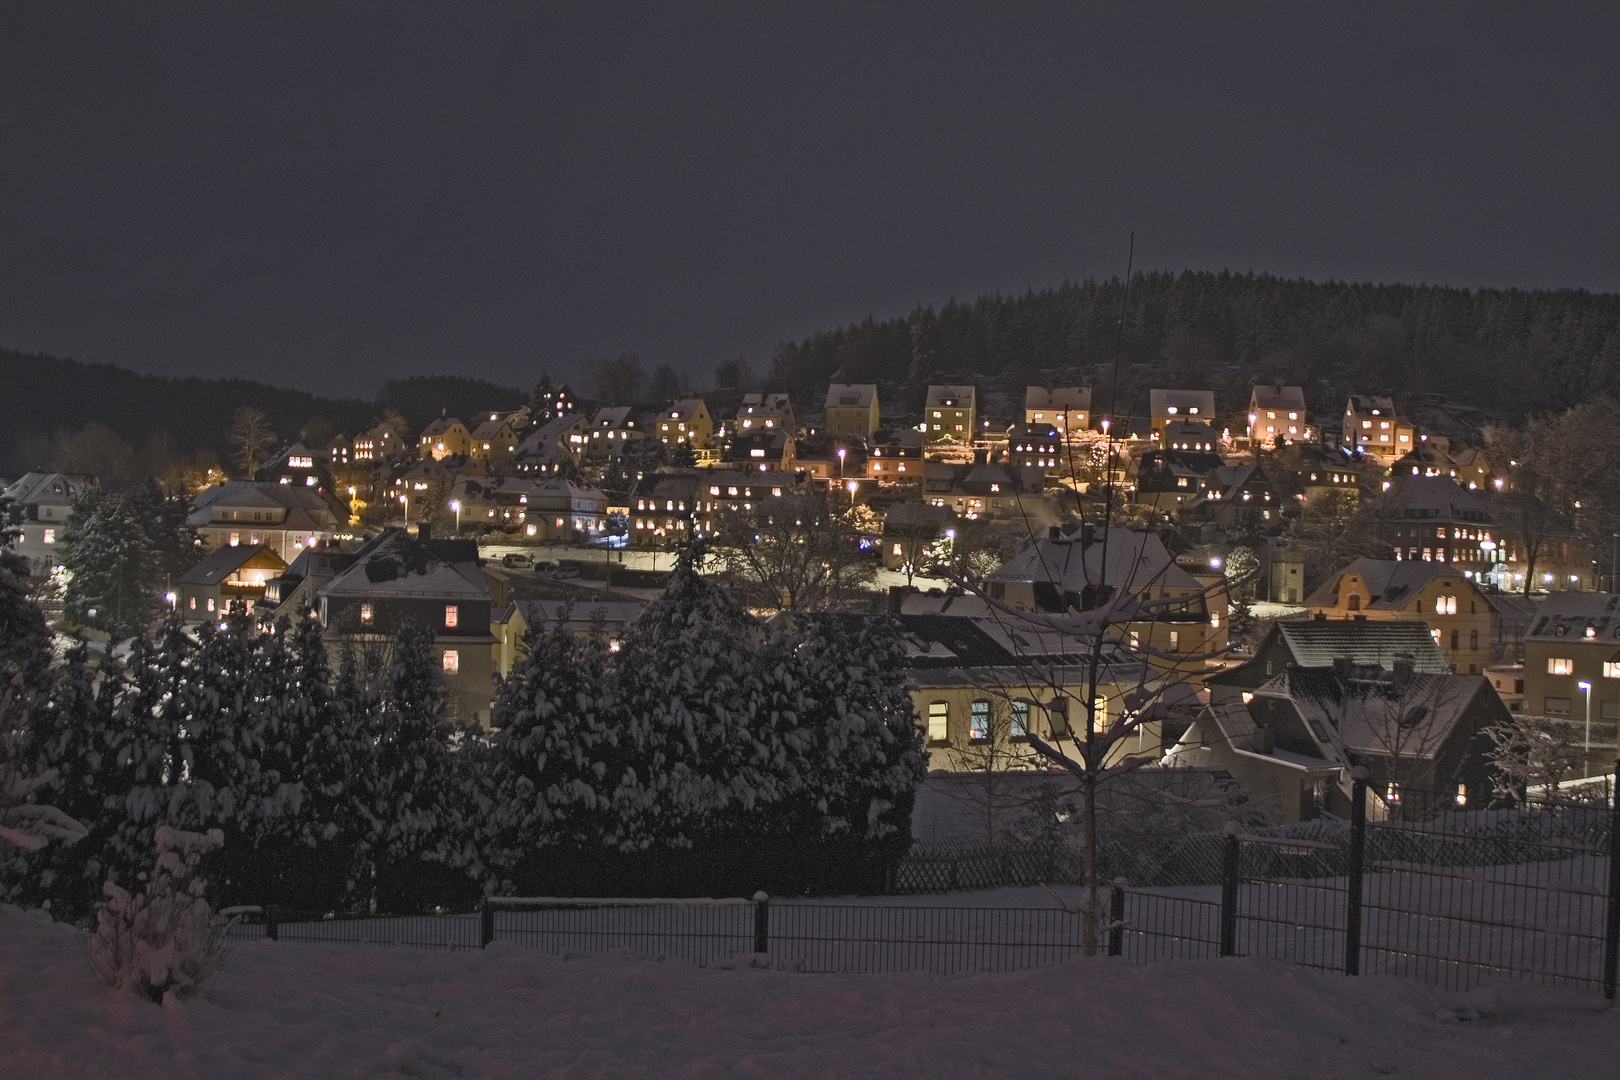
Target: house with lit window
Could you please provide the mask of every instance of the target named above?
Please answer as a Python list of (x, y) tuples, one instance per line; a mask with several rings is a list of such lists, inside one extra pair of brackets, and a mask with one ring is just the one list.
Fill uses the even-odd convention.
[(1590, 718), (1613, 723), (1620, 718), (1620, 594), (1592, 592), (1551, 592), (1542, 600), (1524, 639), (1523, 689), (1526, 713), (1584, 720), (1590, 708)]
[(973, 385), (930, 385), (927, 390), (924, 409), (923, 431), (926, 443), (950, 443), (971, 444), (976, 435), (977, 407), (977, 390)]
[(1213, 423), (1215, 416), (1215, 400), (1213, 390), (1151, 389), (1149, 393), (1149, 406), (1151, 430), (1151, 438), (1164, 446), (1165, 429), (1169, 424), (1190, 420), (1200, 423)]
[(1397, 813), (1404, 797), (1423, 799), (1422, 811), (1433, 809), (1435, 794), (1459, 809), (1488, 805), (1493, 798), (1492, 743), (1484, 731), (1511, 716), (1485, 676), (1419, 671), (1413, 657), (1395, 656), (1389, 665), (1357, 663), (1350, 655), (1336, 655), (1310, 667), (1290, 663), (1238, 700), (1212, 701), (1166, 756), (1165, 765), (1223, 768), (1251, 795), (1271, 798), (1284, 824), (1323, 816), (1349, 817), (1353, 768), (1366, 768), (1370, 778), (1369, 816), (1379, 820)]
[(583, 448), (585, 461), (600, 463), (621, 455), (630, 441), (648, 437), (648, 431), (634, 410), (628, 407), (599, 408), (589, 423)]
[(1224, 466), (1223, 460), (1217, 453), (1158, 449), (1151, 449), (1130, 459), (1134, 469), (1132, 501), (1149, 506), (1170, 517), (1179, 517), (1182, 506), (1204, 495), (1207, 478)]
[(1027, 386), (1024, 405), (1024, 423), (1029, 425), (1050, 424), (1059, 432), (1060, 439), (1068, 440), (1091, 427), (1092, 391), (1090, 387), (1057, 387)]
[(1400, 561), (1358, 558), (1334, 573), (1304, 601), (1311, 613), (1332, 620), (1422, 620), (1428, 623), (1435, 642), (1451, 671), (1472, 674), (1484, 672), (1490, 660), (1492, 601), (1463, 570), (1445, 563), (1404, 560)]
[(353, 563), (317, 590), (317, 613), (334, 665), (341, 663), (345, 652), (387, 649), (405, 620), (434, 633), (432, 651), (449, 693), (448, 710), (451, 720), (489, 725), (496, 639), (491, 632), (491, 599), (479, 566), (476, 541), (433, 540), (424, 526), (414, 538), (399, 528), (388, 528), (357, 551)]
[(922, 497), (927, 504), (948, 509), (964, 518), (1024, 516), (1057, 521), (1055, 506), (1045, 499), (1046, 469), (1033, 465), (1015, 466), (999, 462), (991, 463), (985, 450), (975, 450), (973, 464), (928, 461), (923, 463), (924, 473)]
[(458, 418), (442, 416), (433, 421), (423, 430), (418, 440), (418, 453), (421, 458), (441, 459), (451, 456), (469, 456), (471, 451), (471, 432)]
[(730, 426), (733, 432), (747, 432), (760, 429), (793, 433), (797, 430), (797, 423), (788, 393), (748, 393), (744, 395)]
[(324, 454), (317, 454), (301, 442), (285, 448), (255, 472), (255, 481), (269, 482), (313, 488), (324, 496), (330, 496), (335, 488), (328, 461)]
[(675, 401), (659, 414), (654, 433), (658, 440), (671, 449), (684, 446), (697, 450), (709, 448), (714, 431), (714, 424), (706, 403), (700, 398), (688, 398)]
[(882, 483), (921, 484), (923, 476), (924, 433), (911, 428), (876, 429), (867, 441), (866, 476)]
[(1208, 453), (1216, 452), (1218, 439), (1214, 428), (1210, 423), (1196, 420), (1178, 420), (1167, 423), (1164, 427), (1160, 437), (1160, 444), (1164, 449)]
[(318, 589), (353, 563), (355, 556), (333, 547), (317, 547), (303, 549), (284, 570), (264, 582), (263, 611), (272, 620), (283, 618), (296, 621), (316, 614)]
[[(728, 515), (743, 512), (751, 512), (779, 498), (803, 494), (809, 490), (809, 476), (802, 471), (763, 470), (759, 471), (717, 469), (700, 472), (693, 494), (693, 504), (701, 529), (707, 533), (716, 532)], [(640, 496), (638, 492), (632, 518), (639, 519)], [(662, 497), (663, 513), (668, 513), (668, 495)]]
[(498, 674), (508, 676), (516, 663), (526, 654), (525, 639), (530, 632), (547, 633), (560, 629), (571, 636), (597, 639), (611, 651), (617, 651), (625, 635), (643, 610), (644, 604), (630, 601), (568, 600), (519, 600), (508, 604), (496, 617), (491, 629), (497, 639), (495, 667)]
[(285, 562), (290, 562), (301, 549), (332, 541), (341, 524), (328, 501), (313, 487), (288, 484), (232, 480), (205, 489), (193, 499), (193, 509), (187, 523), (196, 528), (208, 550), (245, 545), (270, 547)]
[(396, 431), (388, 424), (380, 423), (356, 436), (353, 442), (353, 452), (355, 461), (381, 463), (398, 457), (406, 450), (405, 444)]
[(1252, 388), (1247, 417), (1248, 423), (1247, 433), (1252, 446), (1270, 449), (1283, 444), (1306, 441), (1306, 408), (1302, 387), (1277, 384), (1270, 385), (1256, 384)]
[(1184, 505), (1182, 511), (1182, 521), (1212, 522), (1225, 527), (1247, 522), (1263, 528), (1268, 523), (1281, 521), (1282, 504), (1263, 467), (1257, 462), (1236, 465), (1222, 465), (1206, 475), (1201, 493)]
[(175, 606), (185, 623), (194, 624), (220, 618), (236, 604), (236, 609), (248, 615), (262, 614), (267, 582), (283, 573), (288, 565), (273, 549), (262, 545), (224, 546), (210, 553), (178, 579), (174, 586)]
[(882, 566), (887, 570), (920, 574), (933, 564), (946, 562), (950, 556), (950, 546), (961, 520), (950, 510), (942, 506), (913, 502), (898, 502), (889, 506), (885, 513), (880, 537)]
[(1418, 674), (1449, 674), (1451, 666), (1440, 651), (1428, 623), (1415, 619), (1332, 619), (1323, 615), (1274, 621), (1251, 658), (1205, 678), (1211, 704), (1246, 702), (1259, 687), (1290, 667), (1325, 668), (1345, 658), (1356, 666), (1379, 666), (1391, 671), (1398, 659), (1409, 660)]
[(1416, 444), (1415, 425), (1398, 415), (1392, 398), (1380, 396), (1350, 395), (1343, 419), (1342, 446), (1371, 457), (1379, 464), (1387, 467), (1411, 451)]
[(512, 455), (518, 444), (518, 440), (511, 413), (488, 413), (470, 435), (469, 457), (484, 460), (496, 466), (503, 465)]
[[(1127, 652), (1106, 650), (1092, 707), (1088, 709), (1090, 658), (1078, 639), (1044, 631), (1009, 618), (926, 613), (892, 615), (900, 624), (905, 655), (902, 664), (919, 728), (924, 732), (929, 771), (1045, 770), (1049, 767), (1028, 745), (1031, 734), (1072, 754), (1074, 737), (1084, 738), (1088, 720), (1100, 731), (1121, 716), (1128, 696), (1141, 687), (1158, 690), (1161, 677)], [(1162, 721), (1151, 721), (1139, 733), (1119, 742), (1109, 756), (1109, 766), (1133, 757), (1157, 762), (1163, 741)]]
[(1373, 501), (1381, 539), (1390, 544), (1396, 560), (1446, 562), (1473, 576), (1493, 573), (1500, 558), (1499, 532), (1495, 526), (1487, 493), (1471, 491), (1449, 477), (1393, 476), (1386, 490)]
[(566, 384), (552, 386), (547, 378), (542, 380), (531, 399), (529, 422), (543, 426), (557, 419), (576, 415), (579, 411), (579, 400), (577, 394)]
[(1150, 648), (1159, 655), (1149, 660), (1157, 666), (1171, 667), (1190, 662), (1192, 671), (1202, 672), (1205, 655), (1222, 653), (1226, 647), (1227, 613), (1225, 592), (1207, 591), (1201, 582), (1177, 563), (1156, 533), (1119, 527), (1103, 528), (1087, 524), (1069, 534), (1054, 526), (1046, 535), (986, 577), (988, 595), (1016, 610), (1049, 613), (1094, 610), (1122, 590), (1147, 601), (1158, 601), (1141, 621), (1117, 628), (1120, 641)]
[(1013, 424), (1006, 432), (1008, 461), (1015, 467), (1031, 466), (1043, 469), (1048, 475), (1057, 476), (1065, 472), (1069, 464), (1062, 434), (1053, 423), (1038, 421)]
[(95, 476), (51, 472), (28, 472), (3, 489), (13, 500), (10, 512), (12, 524), (21, 531), (14, 550), (26, 558), (53, 567), (61, 564), (62, 529), (74, 499), (82, 492), (99, 486)]
[[(1593, 541), (1554, 517), (1537, 524), (1537, 542), (1532, 563), (1530, 547), (1523, 535), (1507, 529), (1499, 529), (1494, 568), (1497, 583), (1505, 590), (1522, 593), (1528, 576), (1531, 593), (1594, 590), (1598, 585)], [(1608, 542), (1603, 547), (1613, 550)]]
[(719, 470), (686, 469), (647, 473), (636, 482), (628, 497), (627, 526), (627, 543), (635, 546), (662, 548), (675, 541), (685, 541), (691, 537), (696, 508), (717, 475), (727, 475), (733, 479), (740, 474)]
[(524, 536), (534, 539), (572, 541), (585, 540), (601, 535), (606, 525), (608, 498), (602, 490), (589, 484), (560, 477), (554, 477), (535, 484), (528, 490), (523, 514)]
[(584, 452), (588, 439), (588, 418), (578, 414), (567, 414), (546, 422), (526, 435), (515, 447), (508, 463), (511, 470), (521, 476), (545, 476), (558, 474), (577, 464)]
[(791, 469), (795, 460), (797, 440), (786, 430), (774, 427), (759, 426), (735, 432), (728, 440), (720, 459), (729, 467), (736, 469)]
[(874, 384), (850, 384), (830, 383), (825, 400), (823, 427), (834, 439), (844, 439), (856, 436), (868, 439), (880, 426), (878, 387)]

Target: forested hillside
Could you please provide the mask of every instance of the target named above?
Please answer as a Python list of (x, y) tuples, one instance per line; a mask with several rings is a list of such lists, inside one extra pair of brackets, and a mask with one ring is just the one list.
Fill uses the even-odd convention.
[[(1532, 291), (1312, 282), (1252, 273), (1141, 273), (1132, 280), (1124, 327), (1121, 411), (1140, 408), (1148, 385), (1214, 386), (1224, 409), (1242, 406), (1252, 382), (1279, 379), (1305, 386), (1314, 411), (1336, 409), (1340, 395), (1350, 390), (1457, 397), (1507, 417), (1570, 406), (1601, 391), (1620, 392), (1620, 296), (1574, 290)], [(918, 387), (932, 375), (1003, 376), (1011, 389), (1043, 370), (1072, 368), (1107, 392), (1096, 366), (1112, 364), (1118, 342), (1122, 282), (1111, 278), (1011, 296), (992, 295), (880, 321), (870, 320), (779, 346), (769, 381), (807, 400), (821, 398), (827, 380), (840, 370), (846, 380)]]

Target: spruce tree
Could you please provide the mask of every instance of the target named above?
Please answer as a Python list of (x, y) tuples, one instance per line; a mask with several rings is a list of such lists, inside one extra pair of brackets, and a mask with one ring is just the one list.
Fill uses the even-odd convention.
[(64, 525), (64, 565), (70, 574), (64, 600), (67, 616), (74, 622), (106, 631), (115, 641), (140, 635), (158, 609), (161, 574), (156, 550), (143, 523), (140, 502), (130, 496), (104, 493), (93, 487), (77, 498)]
[(39, 607), (29, 596), (27, 582), (32, 572), (28, 561), (14, 549), (20, 530), (11, 520), (13, 498), (0, 493), (0, 692), (12, 688), (14, 709), (23, 709), (26, 702), (42, 697), (52, 654), (53, 636)]

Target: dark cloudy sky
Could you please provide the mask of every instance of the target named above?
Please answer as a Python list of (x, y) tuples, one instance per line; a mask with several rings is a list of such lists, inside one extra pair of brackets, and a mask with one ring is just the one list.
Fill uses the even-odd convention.
[(763, 362), (778, 339), (931, 301), (1119, 272), (1134, 228), (1140, 267), (1249, 269), (1318, 277), (1620, 290), (1620, 4), (1011, 4), (541, 4), (98, 5), (39, 1), (0, 6), (0, 345), (177, 374), (243, 374), (333, 392), (368, 394), (393, 374), (459, 371), (528, 386), (541, 369), (573, 376), (589, 358), (629, 350), (685, 368), (705, 384), (716, 361), (742, 353)]

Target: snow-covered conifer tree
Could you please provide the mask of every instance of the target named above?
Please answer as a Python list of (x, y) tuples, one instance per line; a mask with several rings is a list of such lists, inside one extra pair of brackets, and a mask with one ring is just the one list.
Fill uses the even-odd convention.
[(117, 640), (137, 636), (144, 630), (158, 608), (162, 572), (157, 561), (157, 551), (144, 526), (140, 501), (130, 496), (105, 493), (91, 487), (77, 498), (64, 525), (64, 565), (69, 574), (64, 600), (67, 617), (77, 623), (101, 629)]

